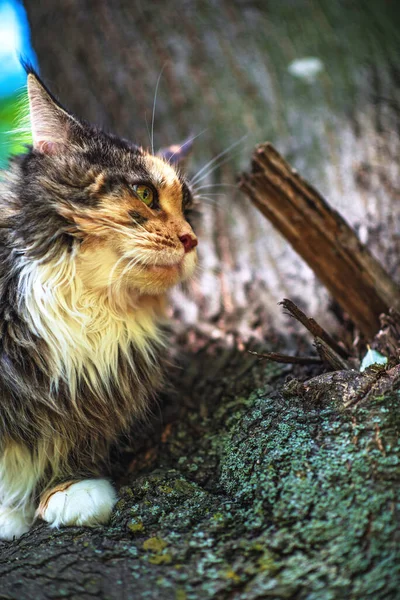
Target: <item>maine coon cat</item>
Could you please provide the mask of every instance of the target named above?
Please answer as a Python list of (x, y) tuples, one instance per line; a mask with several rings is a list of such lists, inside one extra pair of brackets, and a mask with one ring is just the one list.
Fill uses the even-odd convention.
[(33, 145), (24, 155), (14, 158), (0, 183), (0, 539), (11, 539), (28, 530), (36, 514), (53, 526), (107, 523), (117, 496), (110, 482), (102, 477), (110, 446), (145, 410), (150, 398), (160, 386), (161, 374), (159, 355), (163, 341), (157, 324), (163, 316), (166, 290), (191, 276), (196, 264), (196, 237), (184, 215), (192, 195), (181, 173), (166, 159), (153, 155), (125, 140), (107, 134), (77, 119), (57, 102), (32, 69), (28, 68), (28, 92)]

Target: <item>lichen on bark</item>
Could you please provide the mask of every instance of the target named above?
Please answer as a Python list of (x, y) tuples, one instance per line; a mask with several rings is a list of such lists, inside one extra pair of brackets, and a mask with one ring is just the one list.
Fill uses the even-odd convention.
[[(396, 598), (400, 578), (400, 552), (398, 523), (400, 468), (398, 383), (386, 394), (376, 394), (350, 408), (344, 408), (336, 391), (341, 379), (339, 374), (328, 383), (322, 379), (323, 390), (299, 393), (300, 385), (282, 385), (290, 367), (266, 366), (237, 352), (221, 352), (216, 357), (203, 352), (188, 358), (176, 375), (181, 395), (173, 401), (179, 408), (176, 417), (163, 425), (163, 434), (156, 440), (151, 467), (130, 476), (120, 490), (120, 498), (109, 527), (90, 530), (76, 528), (54, 531), (41, 524), (19, 541), (3, 545), (0, 572), (3, 598), (124, 598), (200, 599), (204, 598), (277, 599)], [(217, 361), (222, 370), (214, 371)]]

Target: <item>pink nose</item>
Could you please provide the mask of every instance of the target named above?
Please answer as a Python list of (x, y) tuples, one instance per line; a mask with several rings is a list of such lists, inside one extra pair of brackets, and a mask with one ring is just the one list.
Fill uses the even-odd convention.
[(192, 250), (192, 249), (198, 245), (198, 242), (196, 238), (189, 234), (185, 234), (180, 236), (179, 237), (179, 238), (182, 243), (184, 247), (185, 253), (187, 253)]

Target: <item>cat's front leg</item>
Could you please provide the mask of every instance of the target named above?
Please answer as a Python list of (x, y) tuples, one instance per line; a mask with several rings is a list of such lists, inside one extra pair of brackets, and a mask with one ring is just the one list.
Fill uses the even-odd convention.
[(2, 446), (0, 454), (0, 540), (11, 540), (19, 537), (30, 529), (34, 519), (34, 498), (36, 485), (42, 474), (40, 466), (35, 462), (32, 452), (25, 446), (9, 441)]
[(10, 541), (18, 538), (29, 530), (33, 522), (34, 514), (34, 509), (26, 507), (22, 508), (0, 506), (0, 539), (3, 540)]
[(117, 499), (117, 495), (113, 487), (107, 479), (88, 479), (79, 481), (71, 481), (60, 484), (42, 494), (39, 506), (36, 514), (52, 527), (71, 526), (75, 525), (93, 527), (100, 524), (105, 524), (109, 521), (112, 511)]

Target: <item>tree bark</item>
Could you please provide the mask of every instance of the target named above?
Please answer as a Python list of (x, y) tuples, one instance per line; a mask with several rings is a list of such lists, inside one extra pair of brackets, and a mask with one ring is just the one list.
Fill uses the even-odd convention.
[(400, 301), (400, 289), (393, 281), (360, 241), (354, 231), (338, 212), (333, 210), (323, 197), (288, 164), (272, 145), (267, 143), (257, 147), (253, 155), (251, 173), (244, 173), (239, 183), (240, 189), (247, 194), (253, 203), (283, 235), (324, 284), (337, 302), (348, 315), (367, 339), (371, 340), (379, 329), (379, 316), (383, 313), (388, 313), (390, 308), (398, 308)]
[[(43, 76), (62, 101), (78, 115), (149, 147), (146, 125), (150, 128), (153, 99), (157, 81), (163, 67), (157, 98), (155, 125), (156, 146), (164, 146), (201, 133), (194, 143), (192, 172), (247, 133), (247, 138), (232, 151), (231, 158), (200, 184), (235, 184), (235, 174), (247, 168), (253, 146), (268, 139), (344, 217), (396, 281), (400, 282), (399, 191), (399, 116), (400, 112), (398, 54), (400, 46), (400, 15), (395, 2), (306, 0), (269, 3), (252, 0), (193, 0), (170, 3), (133, 0), (71, 0), (55, 4), (49, 0), (26, 0), (34, 47), (37, 51)], [(202, 266), (189, 298), (175, 294), (175, 313), (188, 324), (197, 324), (219, 336), (238, 330), (243, 338), (256, 335), (262, 339), (271, 324), (283, 330), (285, 324), (277, 304), (283, 296), (302, 302), (306, 311), (331, 330), (335, 320), (327, 309), (329, 297), (313, 273), (270, 225), (262, 221), (254, 208), (230, 186), (200, 189), (206, 199), (196, 228), (200, 238), (199, 252)], [(321, 73), (296, 78), (288, 69), (294, 60), (312, 56), (321, 61)]]
[[(273, 307), (283, 297), (293, 297), (327, 327), (327, 296), (309, 269), (242, 196), (230, 192), (213, 204), (205, 204), (197, 226), (203, 268), (188, 300), (175, 294), (175, 313), (184, 325), (182, 339), (187, 337), (188, 324), (200, 324), (209, 337), (223, 338), (220, 344), (203, 340), (204, 348), (197, 351), (193, 342), (184, 347), (181, 368), (170, 373), (177, 392), (168, 393), (159, 413), (163, 416), (119, 461), (124, 480), (110, 527), (88, 530), (80, 528), (50, 530), (41, 523), (15, 543), (2, 543), (0, 559), (0, 597), (6, 600), (99, 599), (228, 600), (352, 598), (356, 600), (395, 600), (400, 585), (399, 505), (399, 371), (338, 372), (320, 375), (321, 369), (271, 365), (229, 346), (230, 338), (268, 337), (277, 352), (288, 349), (266, 327), (280, 328), (280, 310)], [(268, 3), (253, 1), (150, 3), (128, 0), (68, 0), (56, 5), (48, 0), (25, 0), (44, 78), (75, 113), (145, 145), (144, 112), (150, 122), (154, 89), (163, 64), (156, 119), (157, 143), (162, 146), (209, 128), (196, 142), (196, 168), (249, 131), (246, 143), (240, 146), (241, 159), (225, 164), (201, 183), (233, 184), (235, 171), (245, 168), (254, 143), (270, 139), (348, 220), (398, 282), (399, 215), (394, 206), (398, 195), (398, 149), (397, 43), (400, 29), (396, 5), (382, 2), (311, 1)], [(287, 71), (291, 60), (316, 55), (325, 68), (313, 81), (295, 78)], [(282, 391), (286, 375), (307, 378), (320, 374), (305, 383), (290, 380)]]
[(136, 453), (109, 527), (90, 530), (74, 527), (54, 531), (40, 524), (16, 543), (4, 543), (1, 549), (0, 574), (2, 600), (44, 600), (57, 598), (114, 600), (145, 598), (157, 600), (196, 599), (240, 600), (352, 598), (356, 600), (395, 600), (398, 596), (400, 557), (399, 529), (400, 455), (398, 440), (400, 373), (396, 372), (359, 374), (349, 370), (317, 376), (304, 384), (292, 379), (281, 394), (283, 380), (288, 373), (306, 375), (306, 371), (262, 363), (250, 355), (213, 346), (194, 355), (189, 355), (174, 375), (177, 393), (176, 401), (163, 409), (169, 411), (150, 447)]

